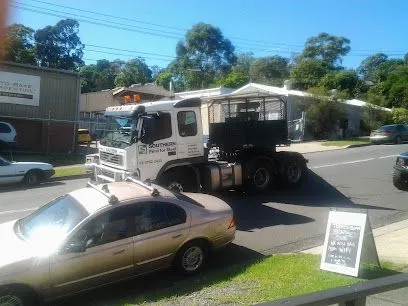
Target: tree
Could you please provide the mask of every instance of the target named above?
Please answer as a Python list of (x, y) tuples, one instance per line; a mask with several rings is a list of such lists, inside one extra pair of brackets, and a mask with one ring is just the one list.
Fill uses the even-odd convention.
[(358, 74), (361, 76), (364, 81), (369, 81), (374, 82), (376, 81), (375, 76), (376, 72), (381, 64), (387, 61), (388, 57), (386, 54), (382, 53), (377, 53), (377, 54), (370, 56), (363, 60), (357, 70)]
[(252, 64), (255, 60), (255, 59), (252, 52), (249, 52), (245, 53), (241, 53), (237, 55), (237, 59), (236, 62), (232, 68), (233, 70), (233, 72), (240, 72), (248, 76), (250, 75), (250, 69)]
[(309, 91), (312, 95), (309, 104), (305, 106), (306, 116), (307, 120), (306, 125), (306, 129), (315, 137), (319, 139), (327, 139), (332, 135), (340, 124), (340, 120), (346, 118), (346, 109), (343, 103), (339, 102), (342, 97), (341, 92), (337, 95), (331, 95), (330, 92), (323, 88), (314, 88)]
[(316, 87), (320, 81), (330, 70), (330, 69), (324, 61), (316, 59), (309, 59), (305, 58), (297, 62), (292, 68), (290, 74), (291, 81), (292, 87), (301, 90), (306, 90), (313, 87)]
[(78, 35), (79, 24), (76, 20), (70, 19), (65, 19), (60, 21), (54, 26), (48, 26), (35, 32), (34, 37), (36, 44), (36, 55), (40, 66), (47, 67), (70, 70), (74, 70), (83, 65), (85, 63), (82, 61), (83, 51), (84, 47)]
[(36, 65), (34, 42), (33, 38), (34, 30), (21, 24), (13, 24), (8, 26), (6, 30), (6, 34), (4, 44), (0, 50), (0, 54), (2, 53), (4, 60), (19, 63)]
[(407, 124), (408, 122), (408, 109), (406, 108), (394, 108), (391, 114), (393, 123), (398, 124)]
[(408, 108), (408, 66), (401, 66), (391, 73), (389, 75), (384, 83), (384, 92), (388, 107), (401, 107)]
[(340, 36), (334, 36), (327, 33), (321, 33), (315, 37), (308, 38), (305, 44), (305, 48), (299, 58), (304, 58), (317, 59), (321, 60), (331, 67), (335, 67), (342, 62), (342, 57), (346, 55), (350, 50), (350, 40), (344, 37)]
[(259, 58), (254, 61), (250, 67), (250, 76), (253, 81), (270, 85), (278, 86), (282, 86), (284, 82), (289, 76), (289, 69), (288, 67), (289, 59), (277, 55), (275, 56)]
[(234, 71), (229, 74), (228, 75), (217, 80), (217, 85), (226, 87), (231, 88), (238, 88), (243, 86), (249, 82), (249, 78), (248, 75), (247, 75), (242, 72), (234, 72)]
[(176, 47), (177, 58), (168, 66), (174, 74), (177, 81), (184, 83), (184, 87), (188, 89), (195, 89), (207, 87), (214, 82), (216, 78), (224, 76), (229, 73), (233, 65), (236, 61), (236, 57), (234, 53), (234, 47), (228, 39), (225, 39), (220, 29), (204, 23), (199, 23), (195, 25), (186, 33), (185, 40), (178, 43)]
[(126, 87), (135, 84), (139, 83), (144, 84), (150, 82), (152, 79), (152, 73), (148, 66), (142, 58), (136, 58), (128, 61), (124, 66), (121, 72), (116, 76), (115, 81), (115, 86), (124, 86)]
[(162, 86), (166, 89), (169, 90), (170, 88), (170, 83), (172, 80), (173, 75), (172, 74), (170, 71), (162, 71), (157, 75), (156, 80), (155, 79), (157, 85)]
[(105, 89), (111, 89), (115, 87), (115, 83), (114, 82), (116, 77), (120, 72), (124, 62), (120, 60), (115, 60), (111, 62), (109, 60), (103, 59), (97, 61), (96, 65), (89, 65), (81, 67), (79, 71), (81, 78), (81, 89), (82, 93), (104, 90)]
[(354, 70), (340, 70), (342, 71), (330, 72), (327, 74), (320, 80), (319, 85), (329, 90), (335, 89), (347, 92), (347, 98), (354, 97), (359, 81), (357, 74)]

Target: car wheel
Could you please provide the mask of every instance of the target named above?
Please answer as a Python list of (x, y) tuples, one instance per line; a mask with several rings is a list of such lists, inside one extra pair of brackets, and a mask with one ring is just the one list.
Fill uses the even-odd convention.
[(26, 292), (20, 290), (6, 289), (2, 289), (4, 290), (0, 290), (0, 305), (15, 306), (30, 306), (35, 305), (35, 298), (31, 296)]
[(393, 175), (393, 184), (397, 189), (405, 191), (408, 191), (408, 181), (404, 180), (404, 179), (402, 176), (400, 171), (396, 170), (394, 170)]
[(188, 243), (180, 249), (175, 258), (174, 264), (174, 268), (180, 273), (187, 275), (191, 275), (196, 273), (200, 271), (204, 265), (207, 259), (208, 253), (208, 246), (203, 242), (198, 240)]
[(395, 144), (401, 144), (402, 142), (401, 136), (396, 136), (395, 140)]
[(38, 172), (36, 171), (31, 170), (25, 175), (24, 180), (24, 181), (26, 184), (31, 186), (36, 185), (40, 182), (40, 176)]

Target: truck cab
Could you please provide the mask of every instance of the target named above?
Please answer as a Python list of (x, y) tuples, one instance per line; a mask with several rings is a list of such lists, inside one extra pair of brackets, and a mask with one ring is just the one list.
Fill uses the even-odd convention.
[(202, 120), (200, 111), (201, 101), (194, 98), (177, 101), (166, 101), (150, 102), (142, 104), (107, 107), (105, 114), (107, 121), (107, 128), (103, 133), (99, 146), (99, 163), (95, 167), (97, 181), (120, 181), (130, 174), (142, 180), (155, 180), (168, 170), (177, 166), (194, 164), (205, 160), (204, 153)]

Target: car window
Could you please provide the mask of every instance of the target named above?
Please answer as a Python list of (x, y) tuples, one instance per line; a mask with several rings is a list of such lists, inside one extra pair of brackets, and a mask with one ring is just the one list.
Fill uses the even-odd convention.
[(56, 199), (55, 199), (48, 204), (39, 209), (30, 215), (19, 221), (21, 232), (26, 239), (48, 239), (48, 237), (52, 237), (54, 239), (62, 239), (78, 224), (88, 216), (88, 214), (84, 209), (74, 198), (69, 195), (65, 195)]
[(84, 242), (88, 248), (113, 242), (130, 237), (131, 237), (131, 231), (128, 220), (129, 210), (127, 207), (119, 207), (96, 217), (81, 228), (72, 239), (72, 241), (79, 242)]
[(396, 130), (400, 132), (405, 131), (405, 127), (402, 125), (398, 125), (396, 129)]
[(10, 133), (11, 131), (10, 127), (7, 125), (3, 123), (0, 123), (0, 133)]
[(89, 131), (85, 130), (79, 130), (78, 133), (78, 135), (89, 135)]
[(0, 157), (0, 166), (6, 166), (10, 164), (11, 163), (6, 160)]
[(182, 137), (194, 136), (197, 135), (197, 125), (196, 116), (194, 111), (180, 111), (177, 115), (178, 125), (179, 135)]
[(173, 226), (180, 224), (185, 223), (187, 216), (185, 211), (180, 207), (176, 205), (170, 203), (156, 202), (147, 202), (140, 204), (136, 205), (133, 213), (136, 232), (136, 234), (141, 234), (158, 230), (168, 227)]
[(172, 136), (171, 118), (170, 114), (166, 113), (161, 113), (159, 117), (155, 119), (154, 137), (153, 140), (154, 141), (160, 140), (168, 138)]

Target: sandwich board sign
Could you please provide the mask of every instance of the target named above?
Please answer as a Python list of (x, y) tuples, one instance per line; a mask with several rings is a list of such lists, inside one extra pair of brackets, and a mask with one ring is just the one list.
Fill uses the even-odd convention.
[(348, 212), (330, 211), (326, 231), (324, 246), (322, 255), (320, 269), (357, 277), (359, 272), (360, 262), (371, 263), (379, 266), (379, 262), (371, 227), (366, 213), (354, 213)]

